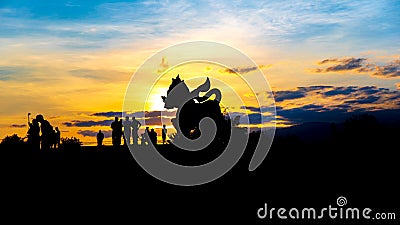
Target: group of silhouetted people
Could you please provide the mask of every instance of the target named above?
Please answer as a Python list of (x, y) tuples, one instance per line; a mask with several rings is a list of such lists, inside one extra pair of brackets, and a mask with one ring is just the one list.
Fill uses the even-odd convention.
[(61, 137), (61, 133), (57, 126), (54, 130), (52, 125), (48, 121), (44, 119), (43, 115), (37, 115), (36, 118), (32, 119), (32, 123), (29, 118), (30, 114), (29, 112), (28, 117), (28, 123), (29, 127), (27, 135), (29, 145), (34, 149), (38, 149), (47, 150), (52, 148), (55, 149), (60, 146)]
[(140, 136), (142, 136), (142, 140), (141, 144), (144, 145), (148, 145), (149, 141), (155, 145), (156, 143), (157, 145), (157, 134), (154, 129), (151, 129), (150, 131), (149, 127), (146, 127), (145, 132)]
[[(127, 115), (124, 121), (116, 116), (114, 121), (111, 123), (112, 133), (112, 145), (116, 147), (121, 145), (121, 140), (124, 136), (124, 145), (139, 145), (139, 140), (138, 131), (142, 124), (133, 116), (131, 121)], [(154, 129), (150, 129), (149, 127), (146, 127), (145, 132), (141, 136), (141, 145), (147, 145), (150, 143), (157, 144), (157, 134)], [(167, 132), (166, 125), (163, 125), (162, 132), (162, 136), (163, 144), (167, 143), (166, 142)], [(104, 139), (104, 135), (101, 131), (97, 134), (97, 138), (98, 146), (102, 146), (102, 140)], [(132, 143), (131, 141), (132, 138)]]
[(114, 120), (111, 124), (112, 132), (112, 142), (113, 146), (120, 146), (121, 144), (121, 139), (123, 134), (123, 130), (122, 119), (120, 121), (117, 116), (116, 118), (115, 116), (115, 122)]
[[(133, 145), (137, 145), (139, 140), (138, 136), (138, 132), (141, 125), (141, 123), (134, 117), (133, 116), (131, 121), (127, 115), (124, 122), (116, 116), (115, 119), (111, 124), (112, 132), (112, 142), (113, 146), (120, 146), (121, 144), (121, 139), (123, 136), (125, 141), (124, 144), (127, 145), (131, 145), (131, 136), (132, 138), (132, 143)], [(99, 133), (101, 132), (100, 130)]]
[[(149, 138), (151, 143), (156, 144), (157, 144), (157, 134), (154, 129), (149, 129), (149, 127), (146, 127), (145, 132), (146, 133), (142, 134), (142, 140), (141, 144), (143, 145), (147, 145), (148, 143), (147, 137)], [(168, 143), (166, 141), (167, 133), (167, 129), (165, 123), (162, 128), (162, 143), (164, 144)]]
[[(58, 127), (53, 128), (53, 126), (48, 121), (44, 119), (43, 115), (38, 114), (31, 122), (29, 118), (30, 112), (28, 115), (28, 123), (29, 127), (27, 135), (28, 142), (32, 148), (45, 150), (50, 149), (55, 149), (60, 147), (61, 133)], [(112, 145), (116, 147), (121, 145), (121, 139), (124, 138), (124, 145), (139, 145), (139, 138), (138, 131), (142, 124), (133, 116), (131, 121), (127, 115), (124, 121), (116, 116), (114, 121), (111, 123), (112, 133)], [(155, 130), (148, 127), (146, 127), (145, 132), (141, 136), (141, 145), (148, 145), (150, 142), (155, 145), (157, 144), (157, 134)], [(100, 129), (97, 135), (97, 145), (102, 147), (105, 136), (103, 132)], [(162, 130), (162, 144), (166, 143), (167, 132), (166, 125), (163, 125)]]

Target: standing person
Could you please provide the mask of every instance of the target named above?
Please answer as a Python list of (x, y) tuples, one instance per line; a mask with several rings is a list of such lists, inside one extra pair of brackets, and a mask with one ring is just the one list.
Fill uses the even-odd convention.
[(145, 135), (143, 132), (141, 135), (141, 145), (145, 145), (146, 140)]
[(118, 146), (122, 145), (121, 144), (121, 140), (123, 137), (123, 121), (124, 120), (120, 119), (118, 125), (118, 131), (117, 136), (118, 134), (117, 141)]
[(28, 118), (28, 123), (29, 127), (27, 134), (28, 142), (31, 148), (35, 150), (39, 150), (40, 148), (40, 127), (38, 122), (36, 119), (32, 119), (32, 122), (29, 121), (29, 119)]
[(119, 118), (117, 117), (115, 117), (115, 120), (111, 123), (112, 133), (112, 144), (115, 148), (117, 145), (117, 140), (118, 132), (118, 128)]
[(150, 135), (150, 131), (148, 126), (147, 128), (146, 126), (145, 131), (142, 135), (142, 138), (141, 145), (147, 145), (149, 143)]
[(162, 133), (162, 141), (164, 145), (166, 141), (167, 131), (166, 126), (167, 125), (163, 124)]
[(97, 135), (97, 146), (100, 147), (101, 147), (103, 142), (104, 136), (104, 132), (103, 134), (101, 130), (100, 129)]
[(125, 138), (124, 140), (125, 145), (130, 145), (131, 133), (132, 133), (131, 129), (132, 131), (132, 122), (130, 121), (128, 116), (126, 116), (125, 119), (125, 121), (123, 121), (124, 134)]
[(54, 149), (59, 148), (60, 146), (61, 137), (61, 133), (58, 127), (55, 127), (55, 136), (54, 145)]
[(157, 134), (154, 129), (151, 129), (151, 131), (149, 133), (150, 140), (153, 144), (154, 145), (158, 144), (157, 143)]
[[(137, 121), (133, 115), (132, 119), (132, 123), (131, 124), (132, 128), (132, 132), (133, 144), (136, 145), (138, 144), (138, 132), (141, 125), (141, 124), (138, 120)], [(142, 141), (143, 143), (143, 140)]]
[(44, 119), (43, 115), (40, 115), (40, 114), (36, 116), (36, 120), (40, 123), (41, 126), (40, 127), (42, 135), (41, 138), (41, 148), (42, 150), (46, 150), (50, 149), (52, 142), (53, 133), (53, 128), (48, 121)]

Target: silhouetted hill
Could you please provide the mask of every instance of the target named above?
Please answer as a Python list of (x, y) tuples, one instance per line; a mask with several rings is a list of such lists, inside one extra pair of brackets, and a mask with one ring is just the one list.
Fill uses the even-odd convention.
[[(310, 122), (306, 123), (285, 128), (277, 128), (276, 131), (276, 137), (284, 137), (295, 136), (299, 138), (301, 140), (307, 142), (323, 142), (327, 141), (331, 138), (332, 134), (332, 132), (331, 123), (321, 122)], [(340, 129), (342, 129), (342, 125), (340, 125)]]
[(395, 127), (399, 128), (400, 126), (400, 110), (398, 109), (394, 109), (390, 110), (380, 110), (369, 112), (367, 113), (373, 116), (377, 119), (379, 123), (385, 126), (391, 127)]
[[(400, 170), (398, 148), (399, 127), (391, 127), (373, 122), (374, 118), (367, 116), (359, 116), (332, 127), (331, 123), (308, 123), (288, 128), (277, 129), (277, 134), (269, 153), (263, 163), (253, 173), (247, 170), (252, 154), (252, 148), (257, 142), (257, 133), (252, 133), (248, 147), (238, 164), (222, 177), (215, 181), (204, 185), (192, 187), (182, 187), (168, 184), (155, 179), (144, 171), (133, 158), (128, 149), (122, 146), (118, 149), (108, 146), (99, 149), (95, 147), (33, 152), (20, 142), (17, 146), (0, 146), (0, 162), (2, 174), (2, 201), (4, 205), (10, 205), (9, 209), (17, 209), (23, 201), (25, 208), (35, 215), (42, 215), (45, 219), (49, 215), (55, 215), (59, 218), (76, 218), (80, 216), (95, 221), (102, 221), (107, 217), (114, 222), (120, 220), (156, 222), (161, 219), (163, 223), (187, 224), (194, 220), (199, 223), (219, 222), (224, 223), (245, 220), (246, 224), (283, 222), (281, 221), (260, 221), (256, 215), (257, 209), (267, 202), (269, 207), (319, 207), (336, 206), (336, 198), (343, 195), (347, 198), (351, 207), (367, 207), (382, 211), (398, 211), (398, 191), (400, 187), (396, 179)], [(185, 154), (178, 154), (171, 145), (158, 146), (158, 151), (164, 156), (180, 162), (197, 163), (214, 157), (220, 152), (200, 153), (188, 159)], [(364, 225), (365, 221), (350, 221)], [(297, 222), (292, 220), (287, 223)]]

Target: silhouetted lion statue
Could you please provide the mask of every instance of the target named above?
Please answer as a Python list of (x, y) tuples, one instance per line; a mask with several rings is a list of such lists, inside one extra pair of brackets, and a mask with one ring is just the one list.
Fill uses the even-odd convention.
[[(217, 127), (217, 130), (215, 140), (224, 143), (229, 140), (230, 132), (230, 120), (225, 118), (221, 112), (220, 103), (222, 96), (220, 90), (214, 88), (210, 90), (210, 81), (208, 77), (205, 82), (194, 90), (190, 91), (184, 81), (180, 79), (178, 74), (176, 78), (172, 78), (172, 82), (167, 92), (167, 96), (162, 96), (166, 109), (170, 109), (177, 108), (177, 114), (179, 119), (175, 118), (171, 120), (174, 126), (177, 130), (177, 136), (179, 136), (180, 132), (186, 137), (190, 139), (197, 139), (200, 135), (199, 124), (201, 119), (207, 117), (213, 119)], [(207, 92), (204, 96), (200, 97), (200, 92)], [(208, 99), (213, 95), (216, 95), (214, 100)], [(179, 124), (180, 130), (177, 129)]]

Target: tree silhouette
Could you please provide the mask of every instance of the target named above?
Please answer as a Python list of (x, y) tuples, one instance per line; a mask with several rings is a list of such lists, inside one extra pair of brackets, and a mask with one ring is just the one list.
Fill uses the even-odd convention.
[(60, 149), (66, 150), (66, 149), (70, 150), (75, 149), (73, 150), (81, 149), (82, 143), (78, 138), (74, 137), (68, 138), (69, 137), (65, 138), (61, 138), (61, 142)]
[(345, 121), (345, 126), (346, 130), (351, 131), (357, 131), (359, 132), (366, 131), (366, 129), (372, 129), (377, 127), (378, 123), (377, 119), (372, 115), (368, 114), (358, 114), (350, 117)]
[(12, 146), (21, 145), (25, 144), (24, 139), (25, 138), (20, 137), (16, 134), (14, 134), (10, 136), (7, 136), (2, 140), (0, 144), (3, 146)]
[(378, 128), (379, 130), (378, 122), (376, 118), (372, 115), (368, 114), (358, 114), (350, 117), (344, 122), (345, 134), (347, 139), (352, 142), (355, 143), (361, 142), (361, 143), (365, 144), (373, 138), (374, 136), (379, 135)]

